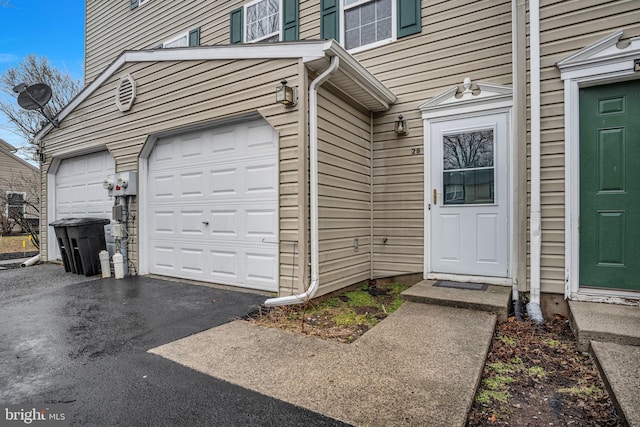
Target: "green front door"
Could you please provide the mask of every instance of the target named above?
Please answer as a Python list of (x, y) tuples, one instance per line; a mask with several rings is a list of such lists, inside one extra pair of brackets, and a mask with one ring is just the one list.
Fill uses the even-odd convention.
[(580, 95), (580, 287), (612, 288), (626, 290), (640, 290), (640, 80), (581, 89)]

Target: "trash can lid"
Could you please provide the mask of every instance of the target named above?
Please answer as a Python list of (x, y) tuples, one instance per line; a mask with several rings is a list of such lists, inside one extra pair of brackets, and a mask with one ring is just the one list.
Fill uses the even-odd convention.
[(49, 225), (54, 227), (59, 226), (77, 226), (95, 224), (109, 224), (111, 220), (103, 218), (90, 217), (88, 218), (64, 218), (51, 222)]

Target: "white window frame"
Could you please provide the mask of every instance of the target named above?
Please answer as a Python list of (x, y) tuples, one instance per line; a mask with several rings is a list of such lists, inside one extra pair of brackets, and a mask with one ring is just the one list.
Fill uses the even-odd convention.
[(7, 190), (6, 193), (6, 201), (7, 201), (5, 209), (5, 214), (8, 219), (9, 213), (9, 209), (11, 205), (9, 201), (9, 195), (12, 194), (21, 194), (23, 202), (22, 207), (22, 212), (24, 216), (26, 213), (26, 192), (15, 191), (11, 191)]
[(142, 6), (147, 3), (151, 1), (152, 0), (139, 0), (138, 5), (139, 7)]
[(179, 34), (173, 37), (162, 42), (162, 48), (170, 48), (172, 47), (167, 47), (166, 45), (182, 38), (186, 38), (186, 43), (188, 43), (184, 46), (179, 46), (182, 47), (188, 47), (189, 45), (189, 31), (185, 31), (185, 32)]
[(254, 43), (262, 41), (274, 36), (277, 34), (278, 36), (278, 41), (282, 41), (282, 22), (283, 4), (282, 0), (278, 0), (278, 31), (269, 34), (249, 41), (247, 27), (248, 29), (248, 22), (247, 15), (248, 7), (267, 0), (253, 0), (247, 3), (243, 7), (243, 39), (248, 43)]
[[(391, 43), (397, 40), (397, 35), (396, 2), (395, 0), (391, 0), (391, 37), (387, 39), (382, 40), (372, 43), (360, 46), (356, 48), (348, 49), (349, 54), (364, 51)], [(347, 7), (344, 6), (344, 0), (339, 0), (340, 14), (339, 20), (341, 44), (346, 47), (346, 25), (345, 12), (353, 8), (359, 7), (367, 3), (373, 2), (377, 0), (360, 0), (355, 3), (350, 5)]]

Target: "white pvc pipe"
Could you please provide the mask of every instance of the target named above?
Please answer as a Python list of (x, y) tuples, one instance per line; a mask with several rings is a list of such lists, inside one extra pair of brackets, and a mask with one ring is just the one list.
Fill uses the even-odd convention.
[(317, 291), (319, 286), (319, 272), (318, 203), (318, 155), (317, 151), (318, 141), (317, 93), (318, 88), (339, 68), (339, 57), (333, 56), (329, 67), (322, 74), (312, 81), (309, 88), (309, 131), (310, 139), (309, 143), (310, 157), (310, 200), (311, 264), (311, 282), (309, 288), (301, 294), (267, 299), (264, 303), (265, 306), (269, 307), (304, 303), (313, 297)]
[(540, 304), (541, 247), (541, 169), (540, 161), (541, 151), (541, 92), (540, 81), (541, 77), (540, 66), (540, 7), (539, 0), (530, 0), (530, 66), (531, 116), (531, 190), (530, 213), (530, 302), (527, 307), (529, 314), (533, 314), (533, 320), (538, 323), (543, 321), (539, 308)]
[(40, 261), (40, 254), (37, 255), (27, 260), (20, 264), (20, 267), (26, 267), (34, 265)]

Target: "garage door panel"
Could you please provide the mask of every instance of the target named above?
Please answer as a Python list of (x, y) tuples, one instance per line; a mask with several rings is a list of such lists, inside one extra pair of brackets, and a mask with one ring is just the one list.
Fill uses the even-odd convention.
[(187, 236), (201, 237), (204, 235), (203, 230), (203, 217), (204, 209), (194, 209), (192, 210), (180, 210), (179, 215), (180, 219), (179, 221), (181, 225), (180, 230), (180, 234)]
[(263, 209), (248, 209), (245, 211), (246, 237), (258, 237), (274, 239), (276, 238), (275, 231), (278, 227), (278, 212), (274, 209), (267, 210)]
[[(152, 222), (149, 243), (151, 253), (150, 272), (245, 287), (275, 291), (278, 286), (278, 183), (279, 177), (277, 136), (274, 130), (263, 121), (256, 121), (159, 140), (150, 156), (148, 182), (150, 196), (148, 201), (149, 213)], [(166, 253), (172, 253), (172, 262), (165, 258)]]

